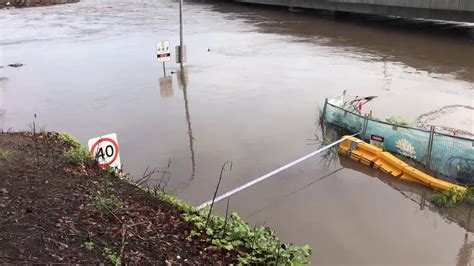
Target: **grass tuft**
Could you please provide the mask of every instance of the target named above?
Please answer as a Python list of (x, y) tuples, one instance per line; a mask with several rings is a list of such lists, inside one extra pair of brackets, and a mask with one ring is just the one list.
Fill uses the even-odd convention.
[(96, 208), (101, 214), (105, 216), (109, 215), (116, 215), (122, 213), (123, 209), (123, 204), (121, 200), (114, 194), (114, 190), (112, 186), (112, 182), (106, 178), (102, 182), (102, 192), (100, 195), (96, 196), (94, 200), (94, 204)]
[(86, 250), (91, 251), (95, 249), (95, 243), (90, 241), (87, 241), (83, 243), (82, 246), (82, 248), (83, 246)]
[(458, 189), (454, 187), (451, 187), (450, 189), (434, 194), (431, 198), (432, 203), (438, 207), (450, 207), (455, 206), (461, 204), (465, 200), (468, 193), (462, 190)]
[(105, 248), (103, 249), (103, 253), (102, 255), (108, 259), (113, 265), (121, 265), (121, 260), (120, 256), (109, 248)]
[(78, 140), (74, 137), (68, 134), (64, 133), (60, 133), (59, 135), (59, 139), (69, 144), (76, 149), (78, 149), (82, 148), (82, 146)]
[(65, 152), (63, 156), (66, 161), (71, 164), (78, 165), (82, 165), (86, 159), (90, 157), (89, 153), (86, 150), (82, 148), (78, 148), (68, 152)]
[(77, 139), (72, 136), (65, 133), (60, 133), (58, 138), (62, 141), (68, 144), (73, 148), (71, 151), (65, 152), (63, 156), (64, 158), (68, 163), (80, 166), (81, 165), (85, 162), (85, 160), (91, 157), (89, 153), (77, 140)]
[(159, 198), (169, 203), (180, 208), (183, 212), (183, 217), (185, 221), (194, 223), (195, 227), (190, 233), (188, 239), (195, 237), (199, 237), (203, 234), (208, 235), (212, 245), (222, 249), (230, 251), (240, 247), (246, 249), (250, 252), (239, 256), (239, 264), (269, 264), (273, 263), (283, 265), (304, 265), (309, 264), (307, 257), (311, 256), (312, 249), (307, 245), (299, 246), (284, 244), (277, 238), (274, 231), (267, 227), (261, 226), (252, 228), (234, 212), (230, 214), (230, 217), (226, 220), (224, 217), (211, 215), (208, 223), (207, 216), (210, 208), (209, 206), (199, 211), (176, 197), (168, 194), (162, 193)]
[(121, 201), (118, 197), (113, 194), (109, 193), (103, 195), (95, 197), (95, 200), (94, 204), (96, 208), (102, 215), (113, 214), (115, 215), (121, 213), (123, 209), (123, 205)]
[(8, 160), (11, 156), (11, 152), (7, 150), (0, 150), (0, 159), (3, 160)]

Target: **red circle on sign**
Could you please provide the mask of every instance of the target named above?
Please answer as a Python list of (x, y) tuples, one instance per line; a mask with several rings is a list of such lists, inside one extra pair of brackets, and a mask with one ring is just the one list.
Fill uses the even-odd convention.
[(119, 152), (118, 145), (113, 139), (109, 138), (104, 138), (100, 139), (93, 144), (92, 147), (90, 151), (92, 157), (94, 157), (94, 151), (95, 149), (98, 145), (99, 144), (103, 142), (111, 142), (114, 147), (115, 151), (116, 151), (114, 156), (112, 160), (110, 162), (102, 164), (100, 162), (99, 165), (100, 167), (105, 168), (111, 165), (117, 159)]

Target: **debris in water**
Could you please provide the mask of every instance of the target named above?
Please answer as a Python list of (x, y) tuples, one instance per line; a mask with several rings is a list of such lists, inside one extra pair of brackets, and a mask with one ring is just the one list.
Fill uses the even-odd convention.
[[(474, 107), (466, 105), (454, 104), (456, 105), (452, 105), (444, 106), (426, 113), (420, 115), (415, 121), (415, 126), (429, 131), (430, 126), (430, 122), (439, 118), (453, 113), (461, 109), (465, 109), (469, 110), (474, 111)], [(466, 130), (456, 129), (456, 132), (466, 136), (474, 136), (474, 132), (471, 132)], [(451, 132), (452, 133), (454, 129), (444, 126), (437, 126), (438, 128), (443, 130), (447, 133)]]
[(21, 67), (24, 65), (20, 63), (13, 63), (15, 64), (10, 64), (7, 66), (14, 67)]

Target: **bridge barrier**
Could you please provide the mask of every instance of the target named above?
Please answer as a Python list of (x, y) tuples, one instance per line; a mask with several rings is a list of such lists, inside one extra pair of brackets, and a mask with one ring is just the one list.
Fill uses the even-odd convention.
[(465, 22), (474, 22), (474, 5), (473, 0), (290, 0), (235, 0), (233, 1), (266, 5), (283, 6), (294, 8), (299, 8), (336, 11), (388, 16), (442, 20)]

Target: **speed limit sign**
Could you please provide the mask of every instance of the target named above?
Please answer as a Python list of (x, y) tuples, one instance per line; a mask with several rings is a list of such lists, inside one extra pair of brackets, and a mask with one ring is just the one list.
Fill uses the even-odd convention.
[(88, 140), (88, 144), (90, 155), (94, 158), (96, 158), (98, 162), (100, 167), (105, 168), (109, 166), (117, 169), (121, 169), (121, 165), (120, 158), (117, 136), (115, 133), (110, 134)]

